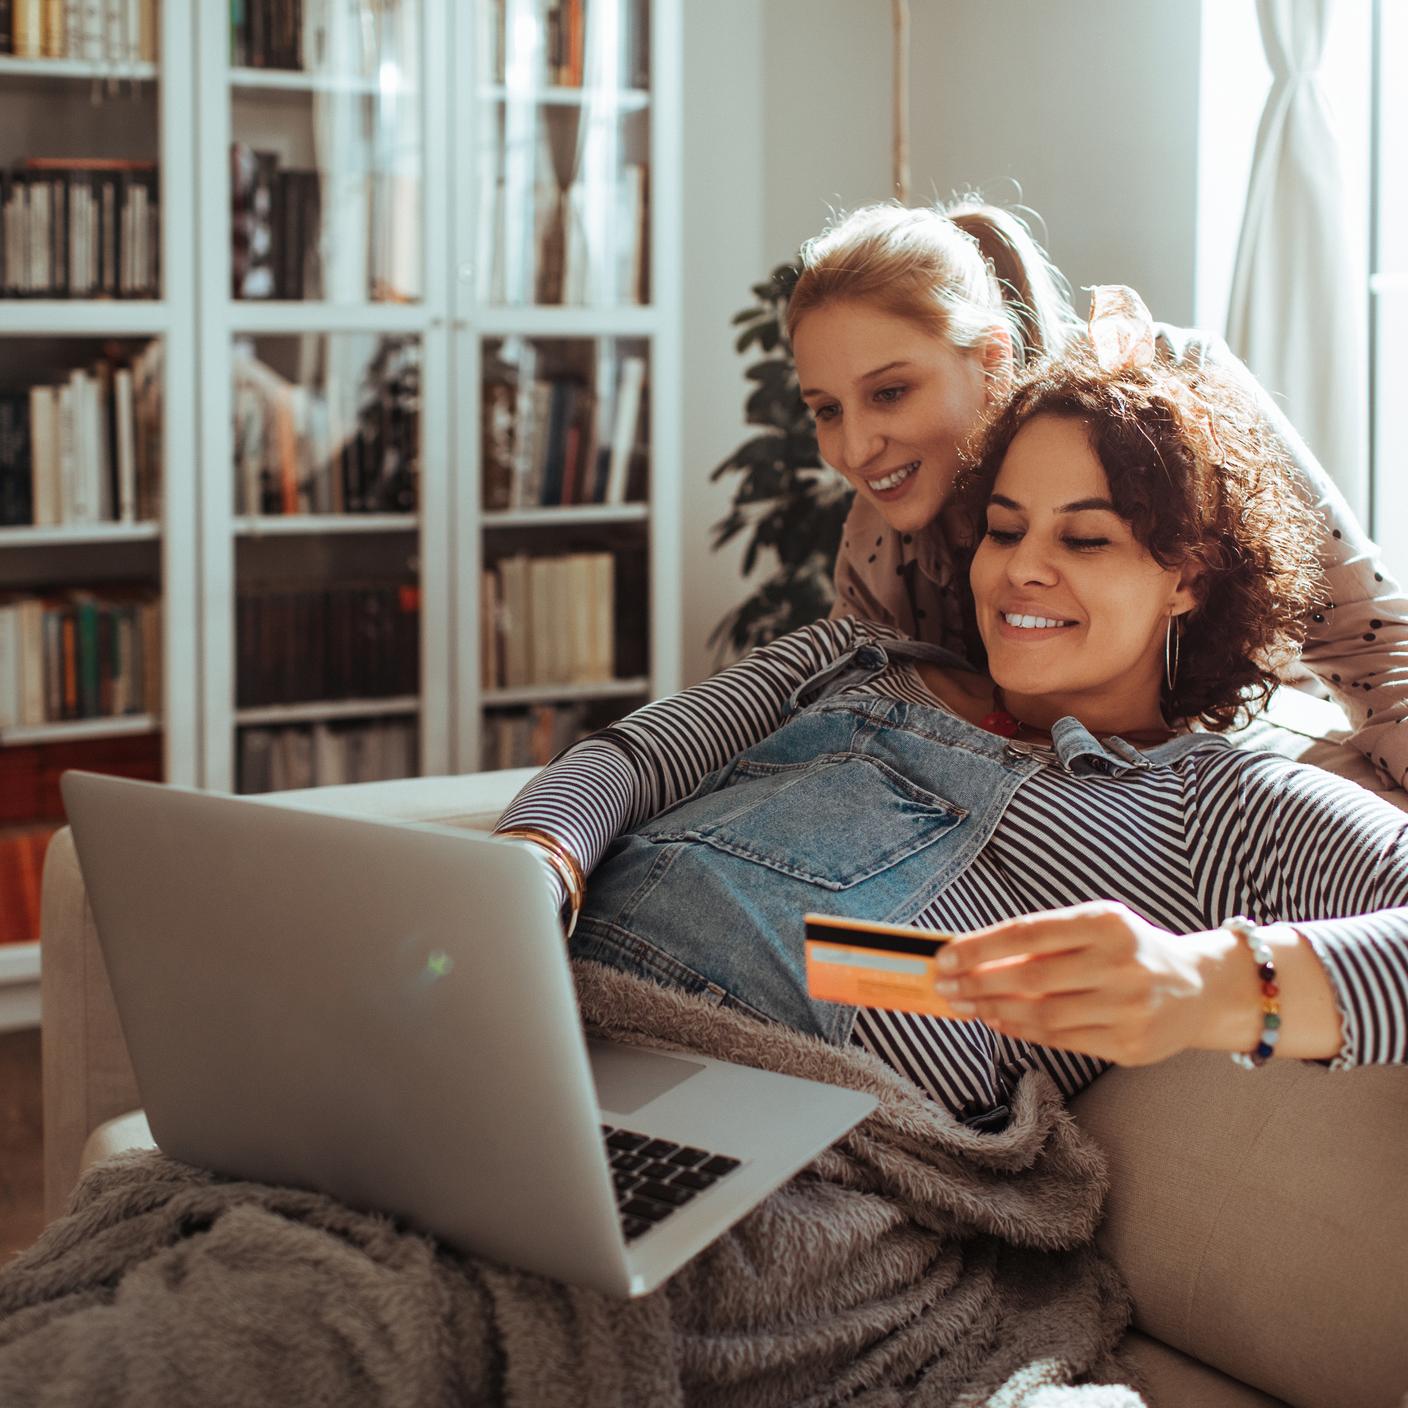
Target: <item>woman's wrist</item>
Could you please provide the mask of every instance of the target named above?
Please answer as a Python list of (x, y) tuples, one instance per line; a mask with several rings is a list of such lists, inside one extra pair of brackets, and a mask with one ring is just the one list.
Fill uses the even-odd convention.
[[(1278, 923), (1256, 928), (1256, 936), (1270, 951), (1275, 970), (1279, 1019), (1276, 1056), (1303, 1059), (1328, 1059), (1339, 1053), (1342, 1023), (1330, 980), (1312, 947), (1290, 924)], [(1234, 1052), (1252, 1052), (1263, 1033), (1263, 991), (1255, 957), (1244, 940), (1228, 929), (1217, 929), (1197, 936), (1201, 948), (1205, 998), (1198, 1048)]]
[(536, 827), (521, 826), (503, 829), (494, 833), (501, 838), (517, 840), (530, 846), (543, 864), (553, 886), (566, 935), (571, 937), (585, 895), (585, 878), (579, 862), (569, 849), (553, 835)]

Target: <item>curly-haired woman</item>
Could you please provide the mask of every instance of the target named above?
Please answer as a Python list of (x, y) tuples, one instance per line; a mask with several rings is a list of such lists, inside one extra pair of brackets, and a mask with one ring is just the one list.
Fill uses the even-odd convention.
[[(856, 490), (835, 568), (835, 615), (853, 615), (894, 627), (906, 635), (961, 649), (961, 577), (953, 532), (952, 490), (963, 446), (1030, 354), (1057, 353), (1079, 338), (1079, 327), (1062, 279), (1015, 216), (999, 208), (962, 200), (946, 207), (909, 209), (891, 203), (866, 206), (842, 216), (802, 248), (801, 273), (788, 304), (787, 329), (804, 399), (814, 415), (820, 453)], [(1240, 379), (1281, 442), (1316, 513), (1308, 527), (1326, 577), (1322, 594), (1308, 607), (1300, 661), (1338, 700), (1356, 730), (1349, 740), (1398, 786), (1408, 785), (1408, 603), (1347, 504), (1275, 403), (1219, 338), (1159, 323), (1154, 330), (1157, 361), (1193, 372), (1210, 362)]]
[[(1408, 825), (1384, 800), (1317, 769), (1229, 745), (1220, 733), (1269, 688), (1321, 587), (1308, 507), (1293, 469), (1235, 381), (1158, 364), (1107, 369), (1073, 358), (1032, 372), (997, 419), (954, 504), (972, 527), (969, 616), (987, 657), (981, 672), (953, 653), (855, 618), (822, 621), (774, 642), (701, 685), (649, 706), (570, 750), (523, 790), (499, 825), (535, 845), (574, 908), (590, 871), (572, 952), (701, 992), (839, 1043), (854, 1040), (897, 1067), (958, 1116), (982, 1126), (1005, 1119), (1006, 1094), (1022, 1070), (1039, 1064), (1071, 1095), (1111, 1063), (1142, 1063), (1193, 1047), (1355, 1064), (1408, 1061)], [(802, 915), (811, 910), (957, 933), (946, 986), (957, 1020), (814, 1002), (804, 981)]]

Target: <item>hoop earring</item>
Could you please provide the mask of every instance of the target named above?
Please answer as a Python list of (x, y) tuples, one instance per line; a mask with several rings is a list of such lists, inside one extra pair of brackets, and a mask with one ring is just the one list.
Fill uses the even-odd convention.
[(1165, 674), (1168, 691), (1172, 694), (1178, 674), (1182, 628), (1180, 618), (1171, 615), (1168, 620), (1165, 643)]

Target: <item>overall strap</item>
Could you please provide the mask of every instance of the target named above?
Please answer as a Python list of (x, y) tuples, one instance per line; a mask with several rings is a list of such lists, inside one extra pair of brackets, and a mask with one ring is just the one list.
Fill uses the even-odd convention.
[(853, 648), (796, 687), (787, 700), (786, 711), (788, 716), (811, 704), (816, 703), (855, 685), (867, 683), (888, 669), (892, 660), (903, 659), (929, 662), (969, 670), (973, 668), (961, 655), (943, 646), (907, 639), (896, 639), (883, 642), (867, 641)]

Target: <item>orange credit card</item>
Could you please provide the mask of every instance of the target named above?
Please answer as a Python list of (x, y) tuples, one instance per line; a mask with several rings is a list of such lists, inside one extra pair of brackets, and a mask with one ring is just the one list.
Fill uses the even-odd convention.
[(938, 974), (934, 958), (952, 935), (903, 926), (810, 913), (804, 916), (807, 984), (811, 997), (845, 1004), (913, 1012), (958, 1020), (946, 1001), (934, 989)]

